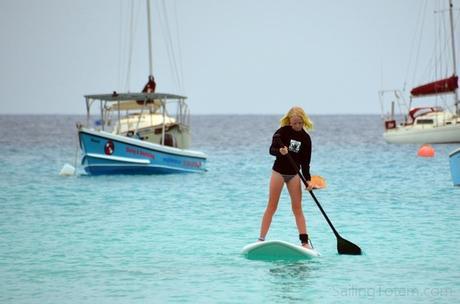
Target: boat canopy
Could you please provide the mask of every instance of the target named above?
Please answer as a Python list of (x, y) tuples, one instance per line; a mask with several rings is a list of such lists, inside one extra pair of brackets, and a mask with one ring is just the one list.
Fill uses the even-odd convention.
[(111, 94), (105, 94), (87, 95), (83, 96), (88, 99), (107, 101), (130, 101), (130, 102), (134, 101), (155, 100), (161, 100), (184, 99), (187, 97), (173, 94), (161, 93), (117, 93), (115, 92)]
[(411, 90), (411, 97), (420, 97), (438, 94), (454, 92), (458, 87), (458, 76), (454, 75), (451, 77), (436, 81), (426, 84), (419, 86)]
[(418, 108), (414, 108), (409, 111), (410, 122), (413, 122), (415, 119), (416, 118), (422, 115), (429, 114), (427, 113), (442, 112), (444, 108), (440, 107), (416, 107)]

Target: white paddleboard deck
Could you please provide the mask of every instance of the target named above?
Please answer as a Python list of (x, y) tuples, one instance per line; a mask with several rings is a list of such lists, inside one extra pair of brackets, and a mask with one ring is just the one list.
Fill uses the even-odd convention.
[(272, 240), (268, 241), (258, 242), (246, 245), (241, 252), (249, 259), (256, 260), (289, 260), (312, 259), (321, 255), (316, 251), (317, 250), (304, 248), (304, 247), (280, 240)]

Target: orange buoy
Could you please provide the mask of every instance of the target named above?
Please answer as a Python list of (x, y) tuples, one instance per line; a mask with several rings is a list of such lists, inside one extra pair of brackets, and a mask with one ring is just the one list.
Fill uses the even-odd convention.
[(421, 146), (418, 151), (417, 154), (419, 157), (434, 157), (435, 153), (435, 152), (434, 148), (430, 145), (429, 144), (425, 144)]

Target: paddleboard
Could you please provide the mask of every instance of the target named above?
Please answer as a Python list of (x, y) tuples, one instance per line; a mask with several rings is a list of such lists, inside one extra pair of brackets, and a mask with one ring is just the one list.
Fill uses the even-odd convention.
[(320, 255), (316, 250), (312, 249), (308, 249), (301, 246), (284, 241), (280, 240), (270, 240), (268, 241), (258, 242), (246, 245), (242, 250), (242, 254), (246, 256), (248, 259), (255, 260), (292, 260), (311, 259), (320, 256)]

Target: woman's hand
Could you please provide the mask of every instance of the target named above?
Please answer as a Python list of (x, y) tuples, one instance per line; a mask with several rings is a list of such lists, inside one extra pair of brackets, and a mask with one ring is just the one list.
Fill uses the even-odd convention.
[(288, 148), (285, 146), (279, 149), (280, 152), (283, 156), (288, 154)]
[(311, 191), (315, 188), (312, 182), (311, 181), (307, 181), (307, 185), (306, 189), (307, 191)]

